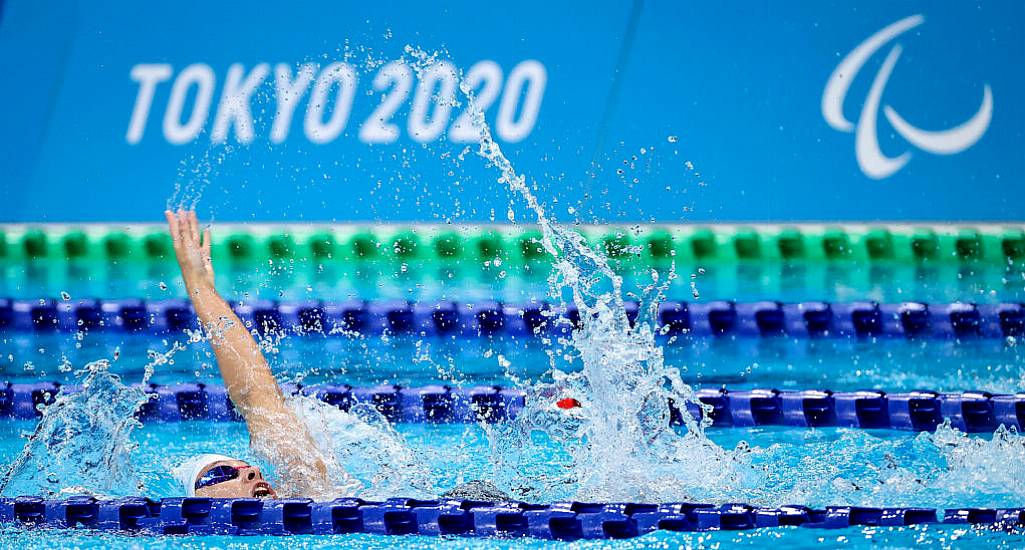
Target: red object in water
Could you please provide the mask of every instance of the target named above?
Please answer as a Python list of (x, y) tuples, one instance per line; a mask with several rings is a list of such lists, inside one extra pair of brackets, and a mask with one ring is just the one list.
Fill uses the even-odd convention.
[(581, 403), (574, 398), (564, 398), (556, 402), (557, 407), (567, 410), (569, 409), (581, 407)]

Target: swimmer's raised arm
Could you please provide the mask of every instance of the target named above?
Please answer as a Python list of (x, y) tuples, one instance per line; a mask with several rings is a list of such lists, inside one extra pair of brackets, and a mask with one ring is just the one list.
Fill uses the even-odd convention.
[(302, 476), (295, 484), (314, 487), (323, 485), (327, 476), (326, 466), (306, 427), (285, 403), (284, 397), (261, 350), (251, 334), (216, 290), (212, 263), (210, 230), (200, 231), (195, 212), (165, 212), (177, 260), (193, 307), (207, 333), (229, 396), (246, 421), (251, 437), (287, 471), (279, 473), (285, 477)]

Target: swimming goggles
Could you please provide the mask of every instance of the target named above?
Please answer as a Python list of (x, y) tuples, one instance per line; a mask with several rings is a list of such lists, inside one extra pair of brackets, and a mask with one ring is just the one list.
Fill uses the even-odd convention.
[(240, 471), (238, 467), (227, 465), (220, 465), (212, 468), (205, 473), (195, 482), (195, 489), (199, 489), (235, 479), (240, 476)]

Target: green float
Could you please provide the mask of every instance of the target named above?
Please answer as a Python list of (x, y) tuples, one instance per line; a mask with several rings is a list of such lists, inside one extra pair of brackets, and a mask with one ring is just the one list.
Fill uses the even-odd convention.
[[(807, 225), (641, 225), (628, 228), (585, 226), (578, 228), (587, 242), (613, 260), (637, 265), (676, 262), (690, 264), (744, 262), (955, 262), (969, 264), (978, 262), (1025, 263), (1025, 226), (1012, 224), (946, 225)], [(481, 265), (499, 260), (528, 266), (549, 260), (537, 226), (503, 225), (465, 226), (353, 226), (349, 225), (275, 226), (255, 225), (215, 227), (213, 254), (218, 261), (245, 262), (289, 261), (302, 262), (435, 262)], [(0, 225), (0, 262), (80, 261), (159, 262), (174, 260), (171, 240), (160, 225), (113, 226), (15, 225)]]

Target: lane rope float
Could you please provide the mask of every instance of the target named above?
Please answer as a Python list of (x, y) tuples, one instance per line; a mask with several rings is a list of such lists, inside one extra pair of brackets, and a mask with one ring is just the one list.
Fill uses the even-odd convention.
[[(851, 391), (754, 389), (731, 390), (723, 389), (699, 389), (695, 395), (707, 408), (688, 402), (686, 409), (696, 419), (708, 414), (714, 427), (840, 427), (913, 431), (932, 431), (947, 419), (954, 428), (971, 433), (992, 433), (1000, 425), (1021, 430), (1025, 423), (1025, 393), (997, 394), (982, 391), (938, 392), (924, 390), (889, 392), (874, 390)], [(455, 387), (440, 385), (413, 387), (386, 385), (364, 387), (330, 384), (304, 386), (287, 383), (285, 392), (310, 396), (348, 411), (359, 402), (372, 405), (393, 423), (440, 423), (497, 422), (514, 418), (526, 404), (526, 393), (519, 389), (496, 386)], [(194, 420), (241, 421), (223, 386), (198, 382), (166, 385), (149, 384), (145, 391), (153, 396), (141, 409), (139, 417), (143, 422), (173, 422)], [(41, 415), (41, 407), (51, 404), (59, 392), (72, 393), (80, 391), (78, 386), (49, 382), (7, 383), (0, 385), (0, 418), (32, 419)], [(568, 411), (582, 406), (574, 397), (567, 395), (554, 398), (550, 406)], [(681, 410), (672, 405), (670, 423), (682, 424)]]
[(327, 502), (315, 502), (308, 499), (254, 499), (166, 498), (159, 500), (136, 497), (109, 499), (79, 496), (58, 500), (26, 496), (0, 499), (0, 523), (32, 528), (89, 529), (151, 535), (312, 535), (353, 534), (489, 537), (527, 537), (561, 540), (633, 538), (657, 530), (680, 532), (753, 529), (792, 526), (826, 529), (840, 529), (859, 526), (898, 527), (928, 524), (971, 526), (1019, 527), (1025, 523), (1025, 508), (959, 508), (940, 510), (931, 508), (901, 507), (885, 508), (838, 506), (811, 508), (803, 506), (759, 507), (743, 504), (668, 503), (664, 504), (555, 502), (551, 504), (393, 498), (382, 501), (342, 498)]
[[(659, 305), (657, 316), (661, 334), (668, 336), (713, 336), (817, 338), (821, 337), (965, 339), (1022, 337), (1025, 333), (1025, 303), (979, 304), (964, 302), (926, 304), (917, 302), (882, 304), (866, 301), (844, 303), (814, 302), (785, 303), (774, 301), (743, 302), (721, 301), (698, 302), (666, 301)], [(344, 300), (287, 302), (256, 300), (233, 304), (233, 308), (248, 328), (262, 334), (273, 332), (356, 335), (404, 334), (444, 337), (567, 335), (580, 318), (578, 309), (572, 304), (564, 307), (538, 301), (516, 304), (485, 300), (473, 303)], [(0, 298), (0, 331), (43, 332), (109, 331), (131, 333), (145, 332), (162, 335), (199, 327), (190, 304), (185, 300), (60, 300), (56, 299), (18, 300)], [(625, 303), (631, 322), (638, 317), (639, 305), (635, 302)]]
[[(926, 225), (872, 225), (850, 224), (820, 225), (664, 225), (648, 224), (631, 227), (581, 226), (577, 228), (591, 244), (600, 247), (610, 258), (659, 263), (673, 258), (680, 262), (719, 262), (773, 260), (810, 261), (998, 262), (1003, 263), (1025, 261), (1025, 227), (1020, 224)], [(456, 261), (491, 262), (497, 258), (521, 264), (547, 260), (538, 229), (530, 225), (394, 226), (323, 225), (279, 226), (253, 224), (236, 226), (215, 226), (215, 258), (257, 262), (306, 258), (319, 261)], [(165, 227), (156, 224), (73, 226), (0, 224), (0, 261), (100, 259), (110, 261), (170, 261), (174, 255)]]

